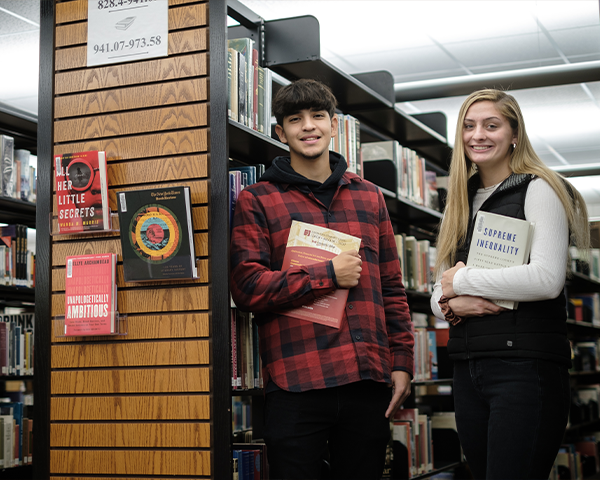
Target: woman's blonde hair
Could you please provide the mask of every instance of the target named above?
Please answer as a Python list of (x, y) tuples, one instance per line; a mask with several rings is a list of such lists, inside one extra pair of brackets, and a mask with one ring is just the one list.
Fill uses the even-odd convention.
[(437, 258), (435, 268), (436, 279), (441, 272), (442, 267), (455, 266), (457, 250), (466, 239), (469, 222), (469, 205), (467, 185), (468, 180), (476, 171), (476, 167), (465, 154), (463, 138), (463, 130), (466, 113), (472, 104), (482, 101), (491, 101), (508, 121), (517, 137), (517, 143), (511, 155), (510, 168), (515, 174), (534, 174), (543, 179), (552, 187), (559, 197), (566, 211), (571, 237), (571, 243), (581, 249), (585, 257), (590, 246), (590, 235), (587, 208), (582, 196), (564, 177), (547, 167), (534, 151), (526, 132), (523, 115), (517, 102), (514, 97), (502, 91), (493, 89), (483, 89), (473, 93), (465, 100), (459, 112), (454, 146), (450, 168), (446, 206), (437, 241)]

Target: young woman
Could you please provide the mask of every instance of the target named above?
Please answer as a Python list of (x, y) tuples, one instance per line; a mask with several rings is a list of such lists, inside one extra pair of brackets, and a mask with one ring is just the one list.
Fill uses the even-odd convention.
[[(488, 89), (475, 92), (466, 99), (460, 110), (450, 173), (447, 203), (437, 242), (436, 283), (431, 303), (434, 314), (451, 322), (448, 350), (454, 362), (454, 390), (456, 415), (459, 437), (469, 466), (476, 479), (547, 479), (563, 437), (567, 422), (570, 400), (569, 376), (570, 350), (566, 329), (566, 306), (563, 289), (567, 271), (570, 242), (586, 251), (589, 247), (589, 228), (586, 206), (580, 194), (563, 178), (544, 165), (534, 151), (527, 136), (522, 114), (515, 99), (502, 91)], [(490, 270), (465, 267), (476, 213), (481, 210), (535, 222), (529, 263), (523, 266)], [(518, 300), (518, 308), (512, 311), (501, 308), (488, 299)]]

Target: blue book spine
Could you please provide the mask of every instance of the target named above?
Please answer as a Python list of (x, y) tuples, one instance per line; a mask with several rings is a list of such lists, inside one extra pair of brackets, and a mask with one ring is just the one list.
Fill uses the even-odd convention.
[(428, 339), (428, 343), (430, 355), (431, 375), (431, 379), (434, 380), (438, 379), (438, 366), (437, 351), (436, 332), (427, 330)]

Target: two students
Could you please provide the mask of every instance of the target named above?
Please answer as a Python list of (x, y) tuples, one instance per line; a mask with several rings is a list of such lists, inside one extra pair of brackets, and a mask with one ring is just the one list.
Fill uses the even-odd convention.
[[(413, 366), (413, 336), (392, 228), (382, 195), (376, 186), (347, 171), (344, 158), (328, 150), (330, 139), (337, 134), (336, 102), (330, 90), (319, 82), (301, 79), (280, 90), (273, 102), (277, 134), (290, 148), (290, 157), (277, 157), (259, 182), (243, 190), (237, 202), (231, 241), (231, 291), (237, 307), (255, 312), (266, 384), (265, 435), (272, 478), (320, 479), (324, 457), (331, 461), (331, 477), (339, 479), (379, 479), (389, 434), (389, 419), (409, 394)], [(564, 287), (570, 238), (581, 248), (589, 247), (589, 228), (585, 203), (578, 192), (537, 157), (528, 139), (519, 106), (512, 96), (496, 90), (483, 90), (470, 95), (461, 108), (451, 166), (447, 205), (438, 240), (437, 280), (431, 304), (434, 314), (451, 322), (448, 350), (455, 362), (454, 389), (456, 415), (460, 441), (475, 479), (547, 478), (565, 430), (570, 400), (568, 369), (571, 355), (566, 335)], [(529, 264), (508, 269), (482, 270), (465, 267), (473, 220), (479, 209), (536, 222)], [(361, 251), (342, 254), (330, 261), (280, 271), (292, 219), (326, 227), (362, 238)], [(303, 305), (339, 288), (350, 289), (345, 315), (339, 330), (275, 313)], [(515, 311), (502, 310), (487, 298), (520, 301)]]

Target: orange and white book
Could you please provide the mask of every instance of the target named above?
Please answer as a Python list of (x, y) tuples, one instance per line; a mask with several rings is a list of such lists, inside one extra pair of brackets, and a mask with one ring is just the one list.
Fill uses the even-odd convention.
[[(283, 262), (282, 270), (286, 270), (291, 267), (301, 265), (309, 265), (332, 259), (342, 252), (351, 250), (360, 251), (361, 239), (339, 231), (294, 220), (291, 226)], [(287, 310), (282, 312), (284, 315), (333, 327), (339, 328), (343, 317), (348, 296), (349, 289), (338, 289), (333, 292), (318, 298), (311, 303), (300, 307)]]

